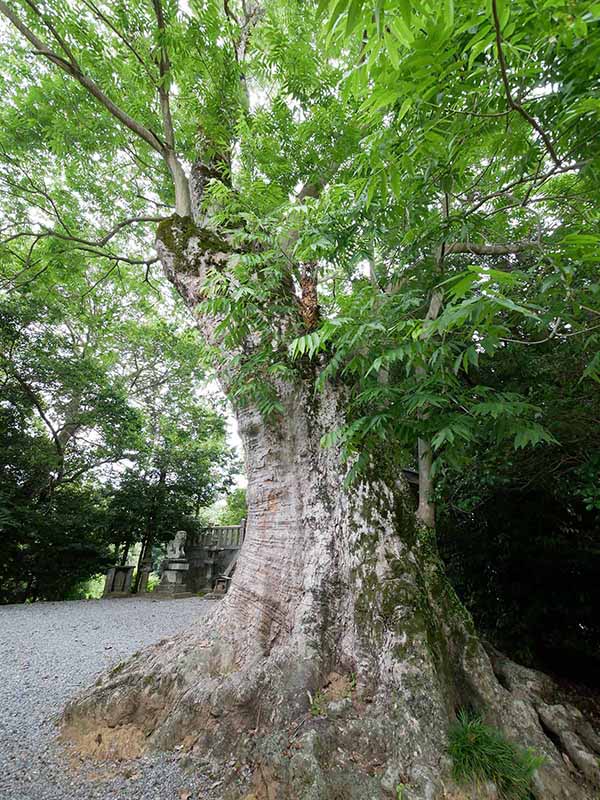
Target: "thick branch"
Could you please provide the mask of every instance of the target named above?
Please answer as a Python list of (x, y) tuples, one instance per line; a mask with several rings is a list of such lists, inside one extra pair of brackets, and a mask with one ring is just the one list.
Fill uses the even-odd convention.
[(69, 234), (64, 234), (57, 231), (45, 229), (43, 233), (25, 232), (20, 232), (12, 235), (6, 239), (0, 242), (3, 245), (17, 239), (27, 237), (42, 238), (51, 237), (58, 238), (65, 241), (72, 241), (76, 243), (94, 247), (103, 247), (118, 233), (124, 228), (130, 225), (141, 222), (161, 222), (166, 218), (159, 216), (136, 216), (124, 220), (117, 224), (98, 240), (89, 240)]
[[(115, 265), (119, 263), (127, 263), (133, 265), (141, 265), (150, 266), (158, 261), (158, 257), (138, 259), (118, 255), (108, 252), (103, 252), (100, 248), (104, 247), (116, 234), (129, 225), (141, 222), (161, 222), (164, 217), (144, 216), (138, 216), (125, 219), (116, 225), (97, 241), (90, 240), (72, 235), (68, 235), (52, 230), (46, 230), (41, 233), (27, 232), (22, 232), (15, 234), (0, 242), (4, 246), (15, 239), (32, 237), (33, 242), (29, 252), (41, 239), (51, 237), (67, 242), (73, 242), (75, 249), (87, 252), (97, 257), (106, 258), (115, 262)], [(114, 266), (110, 271), (114, 270)]]
[(158, 90), (166, 144), (168, 148), (174, 149), (174, 131), (170, 107), (170, 99), (168, 86), (169, 74), (171, 66), (165, 42), (166, 28), (161, 0), (153, 0), (153, 6), (157, 23), (160, 44), (159, 67), (160, 80)]
[(166, 35), (166, 23), (161, 0), (153, 0), (153, 6), (157, 23), (159, 43), (160, 44), (159, 69), (160, 80), (158, 89), (160, 106), (164, 129), (166, 146), (163, 154), (173, 179), (175, 191), (176, 213), (184, 217), (192, 215), (189, 183), (175, 150), (175, 136), (170, 104), (169, 83), (169, 76), (171, 65), (165, 41)]
[[(42, 55), (76, 80), (117, 119), (130, 130), (145, 141), (164, 158), (173, 179), (176, 201), (176, 212), (181, 216), (191, 216), (191, 202), (187, 177), (175, 153), (174, 146), (174, 134), (170, 108), (168, 91), (165, 86), (170, 66), (164, 45), (161, 47), (160, 66), (161, 82), (159, 88), (159, 94), (161, 110), (165, 132), (166, 143), (162, 142), (155, 133), (145, 127), (113, 102), (91, 78), (83, 72), (72, 54), (52, 25), (43, 18), (46, 25), (68, 56), (66, 60), (47, 46), (31, 29), (26, 26), (4, 1), (0, 0), (0, 10), (35, 48), (37, 53)], [(164, 37), (164, 18), (159, 0), (153, 0), (161, 37)], [(41, 16), (34, 5), (30, 3), (38, 15)]]
[(157, 136), (123, 110), (113, 102), (91, 78), (82, 72), (77, 62), (71, 59), (67, 60), (61, 57), (40, 40), (32, 30), (26, 26), (4, 1), (0, 0), (0, 13), (7, 17), (19, 31), (34, 47), (37, 53), (41, 54), (65, 72), (70, 75), (104, 106), (111, 114), (130, 130), (143, 139), (157, 152), (164, 156), (164, 146)]
[(126, 263), (132, 265), (151, 265), (159, 261), (157, 256), (146, 259), (136, 259), (103, 252), (92, 247), (81, 245), (76, 245), (76, 249), (86, 252), (101, 258), (105, 258), (117, 262)]

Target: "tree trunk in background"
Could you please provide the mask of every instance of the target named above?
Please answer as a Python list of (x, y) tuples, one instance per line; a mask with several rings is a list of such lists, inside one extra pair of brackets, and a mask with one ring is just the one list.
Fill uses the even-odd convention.
[(144, 539), (142, 540), (136, 568), (135, 577), (132, 588), (132, 593), (135, 594), (145, 591), (145, 583), (147, 583), (147, 575), (144, 579), (144, 572), (146, 567), (149, 548), (149, 541), (150, 533), (146, 532)]
[[(538, 695), (519, 686), (501, 685), (465, 611), (445, 577), (431, 531), (417, 522), (409, 491), (396, 464), (375, 460), (361, 481), (345, 489), (347, 467), (336, 448), (322, 449), (321, 436), (344, 423), (346, 389), (332, 385), (315, 397), (313, 378), (307, 376), (277, 387), (285, 412), (269, 423), (252, 406), (236, 409), (248, 476), (248, 516), (245, 539), (229, 593), (215, 609), (210, 623), (132, 658), (71, 704), (65, 715), (65, 733), (86, 754), (135, 756), (147, 748), (181, 746), (218, 765), (237, 759), (256, 766), (253, 792), (257, 797), (296, 800), (359, 800), (396, 797), (403, 786), (407, 800), (437, 800), (450, 795), (447, 730), (459, 707), (475, 708), (520, 744), (533, 747), (548, 760), (536, 777), (535, 796), (539, 800), (562, 800), (593, 797), (580, 778), (571, 776), (555, 744), (543, 732)], [(185, 240), (164, 232), (158, 248), (166, 271), (191, 307), (198, 301), (207, 266), (227, 263), (226, 253), (206, 250), (202, 236), (192, 231)], [(588, 755), (592, 740), (575, 731), (572, 715), (562, 729), (574, 736)], [(198, 323), (208, 339), (216, 344), (216, 319), (201, 318)], [(175, 219), (176, 231), (192, 224)], [(223, 797), (239, 797), (233, 785)]]
[(158, 530), (158, 524), (162, 502), (164, 501), (164, 492), (166, 477), (164, 470), (161, 469), (159, 473), (159, 479), (152, 497), (152, 502), (149, 510), (145, 534), (139, 556), (138, 561), (136, 576), (133, 588), (133, 593), (145, 593), (152, 564), (152, 551)]
[[(119, 560), (120, 565), (125, 566), (127, 563), (129, 552), (131, 545), (131, 540), (128, 538), (124, 540), (122, 553)], [(118, 548), (117, 551), (118, 554)]]

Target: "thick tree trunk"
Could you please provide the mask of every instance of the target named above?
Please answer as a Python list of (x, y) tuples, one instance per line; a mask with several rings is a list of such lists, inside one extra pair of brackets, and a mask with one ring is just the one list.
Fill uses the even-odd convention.
[[(198, 629), (146, 651), (102, 678), (95, 687), (72, 703), (65, 714), (65, 734), (84, 751), (95, 755), (136, 755), (145, 748), (182, 746), (221, 765), (232, 758), (256, 765), (253, 793), (258, 797), (294, 800), (360, 800), (400, 796), (417, 800), (451, 798), (447, 752), (447, 730), (459, 707), (475, 708), (519, 744), (533, 747), (548, 760), (536, 777), (535, 796), (540, 800), (592, 797), (581, 776), (584, 760), (592, 777), (592, 765), (583, 758), (571, 776), (556, 745), (545, 734), (536, 694), (498, 681), (465, 611), (444, 576), (431, 531), (417, 523), (410, 495), (399, 469), (382, 455), (356, 485), (344, 487), (348, 467), (334, 448), (321, 448), (320, 437), (344, 422), (345, 388), (331, 385), (315, 398), (311, 376), (277, 387), (285, 411), (275, 420), (265, 421), (253, 406), (237, 410), (248, 475), (248, 515), (246, 536), (229, 593)], [(183, 273), (181, 250), (173, 259), (162, 253), (168, 273), (192, 305), (198, 296), (205, 260)], [(571, 751), (589, 754), (596, 740), (576, 729), (572, 712), (560, 730), (570, 732)], [(214, 321), (202, 320), (206, 336), (214, 337)], [(225, 797), (238, 797), (233, 786)]]

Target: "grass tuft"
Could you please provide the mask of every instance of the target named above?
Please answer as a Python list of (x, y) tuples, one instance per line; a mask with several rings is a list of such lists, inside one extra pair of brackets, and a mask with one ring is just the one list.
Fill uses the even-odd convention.
[(484, 724), (481, 718), (465, 711), (461, 711), (456, 722), (451, 728), (449, 734), (449, 754), (453, 763), (453, 777), (460, 784), (470, 783), (481, 784), (491, 781), (496, 785), (500, 796), (504, 800), (529, 800), (531, 783), (535, 772), (544, 762), (544, 758), (536, 755), (533, 751), (521, 748), (507, 740), (499, 730)]

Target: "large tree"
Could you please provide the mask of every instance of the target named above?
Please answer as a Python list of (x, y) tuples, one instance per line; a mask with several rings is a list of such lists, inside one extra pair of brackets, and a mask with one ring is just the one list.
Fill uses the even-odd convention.
[[(11, 247), (27, 275), (46, 247), (83, 249), (115, 268), (123, 260), (152, 269), (156, 257), (131, 254), (132, 235), (166, 207), (176, 212), (157, 226), (156, 251), (165, 273), (192, 310), (237, 415), (248, 475), (248, 527), (235, 578), (211, 625), (135, 658), (68, 707), (65, 733), (98, 753), (183, 743), (219, 760), (242, 754), (260, 765), (256, 776), (293, 798), (380, 797), (406, 790), (413, 798), (442, 798), (449, 769), (445, 757), (448, 727), (459, 707), (473, 707), (513, 738), (546, 756), (532, 789), (537, 798), (587, 797), (600, 776), (592, 751), (599, 741), (574, 712), (553, 707), (535, 691), (544, 683), (495, 658), (496, 673), (440, 566), (434, 539), (433, 454), (474, 435), (481, 424), (521, 445), (548, 438), (533, 404), (476, 382), (469, 369), (502, 346), (589, 333), (598, 312), (588, 297), (591, 251), (598, 239), (585, 228), (597, 215), (594, 172), (597, 155), (597, 100), (588, 82), (598, 65), (597, 8), (559, 0), (510, 4), (467, 4), (455, 13), (452, 3), (335, 1), (332, 6), (284, 0), (178, 4), (174, 2), (0, 2), (0, 9), (16, 31), (3, 65), (6, 181), (21, 201), (10, 209)], [(400, 451), (418, 440), (420, 494), (416, 517), (396, 460)], [(549, 293), (546, 305), (518, 304), (510, 293), (524, 281)], [(353, 696), (313, 721), (310, 711), (338, 692)], [(63, 204), (78, 207), (66, 220)], [(561, 752), (576, 766), (570, 773)]]

